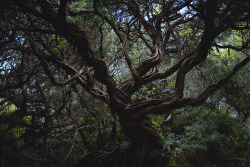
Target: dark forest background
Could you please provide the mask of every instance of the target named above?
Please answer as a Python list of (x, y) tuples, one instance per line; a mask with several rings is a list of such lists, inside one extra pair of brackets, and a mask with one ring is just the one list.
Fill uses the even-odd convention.
[[(0, 167), (40, 167), (71, 166), (81, 155), (98, 150), (111, 151), (125, 141), (133, 143), (133, 138), (127, 130), (125, 116), (121, 113), (128, 109), (133, 114), (143, 108), (143, 113), (137, 121), (151, 117), (150, 127), (158, 132), (164, 148), (170, 148), (172, 154), (167, 166), (175, 167), (179, 166), (222, 167), (250, 167), (250, 129), (249, 125), (250, 97), (249, 63), (250, 49), (250, 2), (246, 0), (231, 1), (219, 0), (175, 0), (158, 1), (152, 0), (141, 1), (137, 0), (100, 1), (82, 0), (71, 1), (63, 0), (0, 0)], [(152, 108), (158, 106), (158, 99), (173, 102), (174, 106), (165, 104), (156, 109)], [(134, 105), (143, 105), (147, 103), (154, 107), (131, 108)], [(169, 69), (172, 75), (159, 76)], [(113, 93), (114, 88), (118, 93), (121, 89), (125, 95)], [(116, 89), (113, 83), (117, 83)]]

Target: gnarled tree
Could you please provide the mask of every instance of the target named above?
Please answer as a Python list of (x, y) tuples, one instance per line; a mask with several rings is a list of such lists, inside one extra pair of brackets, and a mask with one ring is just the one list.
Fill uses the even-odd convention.
[[(111, 152), (100, 151), (84, 155), (74, 166), (110, 166), (138, 167), (155, 166), (164, 166), (169, 160), (168, 150), (163, 148), (163, 143), (159, 133), (152, 125), (149, 114), (156, 114), (161, 115), (170, 111), (188, 106), (198, 106), (205, 102), (209, 96), (226, 84), (232, 76), (249, 62), (249, 39), (250, 17), (250, 4), (248, 0), (146, 0), (107, 0), (80, 1), (60, 0), (2, 0), (1, 5), (1, 39), (0, 47), (2, 68), (0, 73), (1, 81), (0, 96), (11, 101), (22, 111), (26, 111), (28, 103), (24, 97), (21, 102), (8, 95), (20, 91), (25, 95), (27, 83), (34, 81), (38, 76), (49, 79), (54, 86), (67, 86), (74, 88), (77, 83), (94, 97), (106, 103), (114, 117), (118, 116), (124, 134), (128, 137), (129, 143), (124, 143)], [(189, 97), (184, 94), (186, 76), (193, 69), (204, 62), (213, 49), (221, 50), (226, 48), (236, 50), (245, 56), (227, 75), (210, 85), (206, 85), (197, 95)], [(143, 86), (153, 82), (175, 77), (175, 85), (172, 91), (164, 94), (155, 99), (145, 99), (135, 100), (131, 98)], [(223, 35), (229, 35), (233, 31), (246, 34), (237, 46), (232, 45)], [(111, 36), (106, 36), (105, 29), (109, 30), (116, 41), (116, 54), (105, 50), (107, 39)], [(119, 80), (114, 78), (127, 70), (119, 70), (114, 68), (114, 62), (117, 58), (122, 62), (124, 67), (129, 70), (129, 75)], [(131, 51), (132, 45), (139, 43), (141, 48), (144, 52), (143, 56)], [(40, 91), (42, 97), (42, 82), (38, 82), (32, 86)], [(80, 24), (76, 22), (77, 18), (88, 18), (92, 18)], [(82, 8), (75, 8), (80, 3), (84, 4)], [(65, 107), (64, 99), (61, 103), (61, 108)], [(95, 28), (91, 29), (89, 24), (94, 24)], [(47, 104), (42, 99), (38, 103)], [(44, 109), (49, 106), (39, 106)], [(106, 88), (101, 90), (100, 85)]]

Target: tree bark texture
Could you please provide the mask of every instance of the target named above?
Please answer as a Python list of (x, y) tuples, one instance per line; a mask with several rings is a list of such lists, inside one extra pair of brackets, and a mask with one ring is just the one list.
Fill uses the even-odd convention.
[[(159, 133), (152, 125), (149, 115), (154, 114), (161, 115), (170, 111), (188, 106), (197, 106), (205, 102), (208, 97), (227, 83), (230, 78), (250, 61), (250, 57), (243, 49), (249, 49), (249, 40), (244, 42), (241, 47), (223, 46), (215, 44), (219, 35), (227, 30), (244, 30), (249, 29), (249, 8), (245, 7), (249, 3), (245, 0), (240, 0), (243, 5), (235, 1), (221, 1), (217, 0), (195, 1), (190, 0), (182, 1), (145, 1), (134, 0), (100, 1), (88, 1), (93, 7), (80, 10), (71, 9), (70, 5), (73, 1), (65, 0), (10, 0), (3, 3), (17, 16), (11, 17), (8, 13), (2, 16), (6, 21), (10, 17), (15, 24), (13, 30), (8, 27), (4, 27), (14, 36), (6, 37), (0, 46), (1, 50), (16, 50), (33, 56), (39, 61), (44, 73), (54, 85), (59, 86), (67, 85), (74, 82), (94, 97), (109, 106), (112, 115), (117, 115), (124, 134), (129, 138), (129, 143), (123, 143), (111, 152), (99, 151), (89, 153), (83, 156), (76, 162), (75, 167), (139, 167), (164, 166), (169, 160), (170, 154), (168, 149), (164, 149), (162, 140)], [(216, 82), (203, 88), (195, 97), (184, 97), (185, 78), (190, 71), (206, 60), (213, 46), (224, 48), (233, 48), (238, 51), (242, 51), (244, 58), (226, 75)], [(115, 80), (110, 71), (109, 65), (103, 57), (97, 53), (88, 36), (83, 28), (69, 19), (77, 16), (82, 17), (93, 15), (104, 23), (109, 27), (118, 41), (119, 54), (123, 56), (124, 62), (131, 75), (125, 80), (119, 83)], [(149, 83), (172, 77), (175, 84), (172, 92), (163, 96), (159, 99), (146, 99), (135, 102), (131, 100), (133, 94)], [(84, 63), (84, 67), (79, 67), (66, 59), (64, 54), (56, 52), (50, 41), (52, 37), (58, 35), (67, 44), (74, 47), (74, 51)], [(134, 43), (134, 39), (141, 40), (143, 44), (150, 52), (139, 64), (135, 65), (130, 57), (126, 43)], [(71, 78), (63, 82), (56, 82), (57, 78), (50, 69), (51, 64), (66, 73)], [(1, 98), (5, 98), (6, 90), (25, 87), (26, 77), (24, 81), (12, 85), (8, 84), (0, 88)], [(8, 48), (7, 44), (20, 37), (14, 32), (22, 32), (24, 37), (28, 42), (20, 46), (15, 45)], [(109, 10), (109, 6), (116, 7), (130, 17), (126, 23), (123, 19), (117, 21), (116, 19), (125, 16), (114, 11), (110, 13), (104, 11)], [(189, 27), (191, 36), (181, 38), (178, 34), (180, 28)], [(178, 53), (173, 62), (168, 64), (166, 68), (161, 69), (160, 65), (164, 66), (173, 53)], [(188, 39), (196, 36), (197, 40), (189, 43)], [(19, 17), (24, 19), (25, 23), (20, 23)], [(112, 59), (112, 54), (108, 53), (107, 57)], [(99, 85), (105, 86), (105, 92)], [(188, 9), (184, 14), (181, 9)], [(197, 21), (203, 24), (198, 26)], [(156, 2), (160, 7), (155, 7)], [(234, 17), (229, 13), (235, 13)], [(112, 17), (114, 13), (118, 17)]]

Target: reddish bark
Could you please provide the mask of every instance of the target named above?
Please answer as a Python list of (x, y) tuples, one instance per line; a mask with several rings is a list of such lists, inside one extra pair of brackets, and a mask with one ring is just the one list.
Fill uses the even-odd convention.
[[(15, 29), (27, 34), (27, 38), (30, 46), (27, 48), (13, 48), (22, 52), (35, 55), (38, 59), (51, 82), (55, 85), (60, 86), (75, 82), (96, 98), (101, 100), (109, 106), (113, 114), (118, 116), (125, 135), (127, 136), (131, 144), (120, 145), (111, 152), (100, 151), (89, 153), (80, 158), (75, 167), (83, 166), (132, 167), (162, 166), (166, 164), (169, 159), (169, 150), (164, 150), (163, 143), (159, 134), (156, 129), (152, 127), (148, 114), (163, 114), (172, 110), (181, 108), (187, 106), (196, 106), (201, 104), (212, 94), (226, 84), (229, 79), (238, 71), (250, 61), (249, 55), (232, 69), (232, 71), (218, 82), (207, 87), (196, 97), (183, 97), (184, 86), (186, 74), (199, 64), (205, 61), (212, 46), (219, 34), (229, 29), (233, 29), (240, 30), (249, 29), (249, 25), (242, 27), (237, 27), (237, 23), (244, 22), (243, 26), (249, 19), (248, 8), (242, 6), (232, 21), (229, 13), (233, 13), (229, 10), (235, 10), (239, 4), (234, 1), (224, 2), (217, 0), (198, 1), (186, 0), (176, 5), (174, 1), (162, 1), (159, 13), (152, 13), (151, 8), (145, 7), (145, 14), (141, 12), (140, 7), (145, 5), (143, 1), (128, 0), (126, 1), (121, 0), (111, 3), (94, 1), (93, 8), (83, 10), (78, 12), (71, 10), (68, 5), (71, 1), (65, 0), (56, 1), (50, 0), (29, 1), (9, 0), (10, 7), (13, 12), (17, 11), (26, 17), (27, 25), (20, 24), (17, 20)], [(97, 56), (92, 49), (88, 38), (85, 31), (78, 25), (67, 20), (67, 16), (82, 16), (80, 15), (94, 14), (107, 23), (115, 33), (119, 40), (119, 45), (121, 53), (131, 73), (131, 77), (120, 83), (116, 83), (111, 74), (107, 65), (102, 56)], [(148, 100), (144, 100), (136, 102), (131, 102), (131, 96), (143, 86), (150, 82), (166, 78), (177, 72), (174, 93), (161, 99)], [(48, 34), (53, 34), (58, 35), (63, 38), (76, 49), (78, 54), (87, 66), (94, 70), (94, 75), (91, 75), (91, 71), (88, 67), (84, 70), (79, 70), (64, 59), (60, 58), (53, 50), (46, 41)], [(194, 21), (196, 19), (203, 23), (200, 33), (201, 35), (197, 45), (193, 46), (188, 52), (183, 52), (184, 47), (190, 47), (174, 35), (176, 27)], [(144, 60), (136, 67), (134, 67), (126, 49), (126, 40), (133, 40), (134, 37), (142, 40), (151, 52), (148, 58)], [(122, 10), (131, 16), (127, 29), (122, 29), (109, 17), (102, 12), (98, 8), (107, 5), (118, 5), (124, 6), (119, 10)], [(176, 63), (164, 71), (159, 72), (157, 67), (169, 53), (173, 53), (178, 51), (182, 56)], [(67, 80), (63, 82), (57, 82), (53, 74), (48, 67), (49, 62), (64, 71), (71, 77)], [(3, 90), (24, 86), (26, 81), (21, 81), (23, 82), (15, 85), (8, 85), (0, 89), (0, 95), (4, 96)], [(238, 51), (248, 48), (248, 42), (240, 47), (214, 45), (218, 47), (234, 49)], [(95, 85), (94, 79), (107, 87), (106, 93)], [(134, 21), (141, 27), (132, 31), (129, 26), (133, 26)], [(191, 9), (182, 15), (179, 11), (185, 7)], [(42, 39), (33, 36), (34, 33), (39, 33)], [(7, 42), (7, 43), (15, 39), (11, 36)], [(4, 48), (7, 44), (3, 43), (0, 48)], [(37, 25), (33, 24), (34, 20), (38, 20)], [(221, 8), (226, 5), (231, 7)], [(190, 37), (195, 36), (196, 31)], [(168, 46), (176, 46), (169, 49)], [(191, 14), (193, 17), (186, 17)], [(164, 24), (168, 26), (163, 28)], [(171, 41), (175, 38), (175, 42)], [(150, 43), (147, 38), (150, 38)]]

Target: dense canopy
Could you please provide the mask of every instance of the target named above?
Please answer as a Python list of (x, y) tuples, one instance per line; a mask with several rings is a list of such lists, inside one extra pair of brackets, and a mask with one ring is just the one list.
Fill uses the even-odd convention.
[[(235, 110), (236, 116), (244, 121), (248, 121), (249, 113), (244, 105), (234, 101), (233, 96), (241, 93), (240, 97), (245, 97), (249, 90), (243, 81), (247, 83), (247, 67), (250, 60), (250, 2), (245, 0), (95, 0), (2, 0), (0, 4), (0, 88), (1, 108), (0, 113), (3, 129), (1, 141), (6, 140), (4, 136), (8, 134), (10, 130), (18, 130), (17, 136), (20, 146), (28, 145), (33, 147), (26, 150), (31, 150), (40, 147), (47, 157), (50, 152), (57, 150), (49, 144), (60, 138), (71, 138), (69, 151), (60, 162), (64, 162), (70, 155), (74, 148), (79, 133), (84, 148), (89, 152), (95, 149), (91, 143), (92, 138), (87, 135), (93, 134), (99, 149), (109, 149), (123, 140), (128, 141), (123, 143), (110, 152), (102, 151), (93, 152), (84, 156), (77, 162), (75, 166), (119, 166), (129, 167), (164, 166), (170, 161), (169, 148), (164, 148), (163, 136), (153, 122), (151, 118), (167, 116), (166, 122), (174, 111), (182, 111), (188, 107), (211, 103), (216, 100), (211, 96), (228, 83), (229, 87), (224, 87), (219, 104), (225, 104), (225, 99)], [(104, 142), (115, 140), (111, 146), (105, 146)], [(95, 130), (87, 132), (83, 129), (93, 126)], [(234, 82), (229, 79), (238, 74), (238, 80)], [(103, 136), (105, 127), (108, 132), (106, 137)], [(231, 93), (234, 88), (237, 93)], [(54, 155), (49, 155), (52, 160)]]

